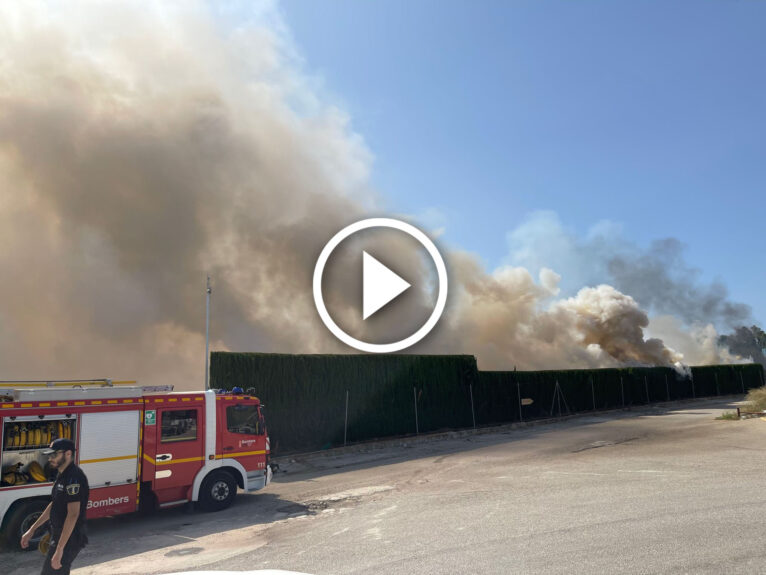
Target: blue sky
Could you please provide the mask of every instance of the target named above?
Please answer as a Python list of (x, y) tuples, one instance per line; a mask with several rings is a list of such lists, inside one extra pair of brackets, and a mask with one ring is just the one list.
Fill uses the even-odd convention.
[(490, 268), (508, 260), (508, 234), (539, 210), (553, 210), (570, 233), (583, 236), (603, 219), (620, 224), (625, 240), (647, 247), (652, 240), (673, 236), (684, 243), (687, 263), (702, 270), (701, 280), (722, 279), (728, 285), (731, 299), (751, 305), (757, 322), (766, 319), (764, 235), (762, 224), (766, 210), (766, 107), (766, 33), (766, 3), (737, 0), (717, 2), (515, 2), (391, 1), (381, 2), (288, 0), (281, 4), (283, 16), (304, 61), (304, 71), (320, 79), (323, 92), (351, 115), (354, 130), (361, 134), (374, 156), (372, 183), (386, 199), (392, 212), (443, 213), (447, 243), (478, 253)]

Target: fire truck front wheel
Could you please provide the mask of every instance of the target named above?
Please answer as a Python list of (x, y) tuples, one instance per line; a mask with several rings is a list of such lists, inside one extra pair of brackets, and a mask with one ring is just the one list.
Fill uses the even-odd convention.
[(225, 471), (212, 471), (205, 479), (200, 487), (199, 498), (199, 506), (205, 511), (220, 511), (230, 506), (235, 498), (237, 491), (237, 482), (231, 474)]
[[(19, 503), (12, 512), (8, 522), (8, 527), (7, 531), (9, 543), (15, 547), (21, 550), (21, 537), (34, 523), (39, 517), (48, 505), (48, 502), (44, 500), (32, 500)], [(30, 541), (29, 545), (26, 550), (36, 549), (40, 541), (48, 530), (48, 523), (37, 530), (34, 537)]]

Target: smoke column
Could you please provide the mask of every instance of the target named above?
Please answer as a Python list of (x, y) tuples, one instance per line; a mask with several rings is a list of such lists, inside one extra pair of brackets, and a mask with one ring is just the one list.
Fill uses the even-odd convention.
[[(343, 111), (325, 100), (305, 73), (278, 11), (271, 4), (257, 5), (236, 26), (204, 4), (189, 2), (177, 4), (84, 4), (77, 7), (9, 2), (0, 6), (0, 264), (0, 379), (103, 377), (138, 379), (147, 384), (173, 383), (180, 389), (200, 388), (204, 379), (204, 281), (209, 272), (214, 278), (211, 350), (348, 353), (321, 324), (311, 298), (312, 267), (323, 245), (338, 229), (364, 216), (384, 214), (384, 201), (368, 184), (373, 157)], [(481, 367), (502, 369), (611, 366), (630, 364), (671, 364), (684, 360), (681, 354), (644, 334), (650, 319), (633, 298), (608, 285), (590, 285), (569, 298), (558, 298), (559, 275), (545, 268), (536, 279), (523, 267), (506, 267), (487, 273), (472, 255), (453, 249), (446, 253), (452, 279), (450, 305), (436, 333), (412, 352), (477, 354)], [(402, 263), (412, 279), (427, 276), (416, 257)], [(340, 313), (352, 317), (351, 307), (340, 293)], [(715, 348), (706, 359), (720, 360)]]

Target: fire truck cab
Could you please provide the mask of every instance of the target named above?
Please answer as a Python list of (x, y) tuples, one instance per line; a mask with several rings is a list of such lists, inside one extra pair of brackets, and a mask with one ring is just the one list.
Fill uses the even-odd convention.
[[(91, 380), (86, 382), (0, 382), (0, 429), (2, 433), (0, 497), (0, 533), (14, 545), (48, 504), (55, 471), (50, 471), (43, 450), (56, 437), (70, 437), (78, 447), (74, 459), (88, 477), (90, 488), (87, 517), (95, 518), (195, 502), (204, 510), (215, 511), (224, 509), (233, 503), (238, 488), (251, 492), (265, 487), (272, 478), (268, 463), (270, 447), (261, 404), (257, 397), (245, 394), (217, 394), (213, 391), (173, 392), (171, 386), (141, 387), (132, 382), (114, 382), (107, 380)], [(45, 531), (39, 530), (34, 545)]]

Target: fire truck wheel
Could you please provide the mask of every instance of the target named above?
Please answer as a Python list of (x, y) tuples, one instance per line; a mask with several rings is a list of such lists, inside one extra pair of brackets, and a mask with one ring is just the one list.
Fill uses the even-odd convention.
[(205, 511), (220, 511), (230, 506), (235, 498), (237, 490), (237, 484), (235, 479), (226, 471), (214, 471), (209, 474), (202, 483), (199, 494), (199, 505)]
[[(43, 500), (33, 500), (22, 503), (13, 511), (8, 523), (8, 531), (9, 543), (21, 550), (21, 537), (34, 523), (39, 517), (48, 505), (48, 502)], [(40, 541), (48, 530), (48, 523), (37, 530), (35, 536), (30, 541), (29, 545), (26, 550), (31, 550), (36, 549)]]

